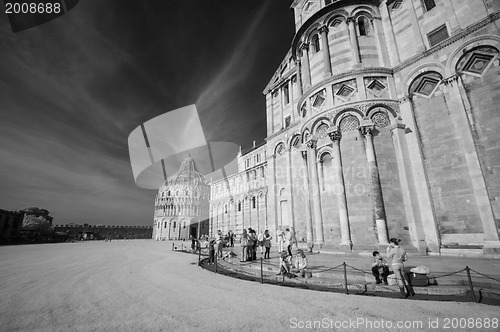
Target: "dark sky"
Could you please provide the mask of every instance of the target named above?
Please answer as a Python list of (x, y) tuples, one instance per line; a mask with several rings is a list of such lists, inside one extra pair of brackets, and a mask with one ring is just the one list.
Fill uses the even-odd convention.
[(250, 147), (253, 140), (260, 142), (266, 137), (265, 98), (261, 93), (289, 48), (294, 34), (293, 17), (289, 0), (82, 0), (76, 7), (64, 16), (40, 26), (13, 34), (3, 10), (0, 18), (0, 209), (17, 210), (25, 206), (37, 206), (49, 210), (54, 219), (54, 224), (81, 223), (119, 225), (152, 225), (155, 191), (138, 188), (134, 182), (130, 164), (127, 139), (132, 130), (147, 120), (174, 109), (192, 104), (197, 105), (207, 141), (231, 141), (245, 148)]

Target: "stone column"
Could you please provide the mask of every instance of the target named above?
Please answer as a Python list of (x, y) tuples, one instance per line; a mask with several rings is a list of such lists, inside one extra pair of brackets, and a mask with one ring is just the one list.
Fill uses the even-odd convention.
[(303, 173), (305, 183), (305, 187), (303, 188), (305, 195), (305, 213), (307, 226), (306, 237), (308, 249), (311, 253), (313, 246), (313, 225), (311, 212), (310, 193), (311, 189), (310, 186), (308, 166), (307, 159), (307, 149), (304, 145), (301, 149), (301, 154), (304, 162), (303, 166), (305, 170), (304, 175)]
[(289, 100), (291, 109), (290, 111), (291, 119), (291, 123), (294, 123), (296, 114), (294, 108), (294, 101), (293, 82), (293, 75), (290, 79), (289, 84)]
[(388, 235), (384, 205), (378, 169), (373, 142), (372, 132), (375, 127), (372, 125), (368, 125), (360, 127), (361, 133), (365, 136), (366, 146), (366, 152), (372, 191), (371, 193), (377, 234), (379, 245), (388, 245)]
[(264, 202), (265, 206), (264, 204), (265, 221), (265, 229), (268, 229), (268, 220), (267, 213), (268, 209), (267, 202), (267, 193), (264, 197)]
[(298, 97), (301, 97), (303, 92), (302, 87), (302, 78), (301, 67), (301, 63), (299, 59), (298, 58), (295, 62), (297, 77), (297, 84), (299, 95)]
[(289, 208), (289, 217), (290, 217), (292, 221), (291, 226), (295, 228), (294, 207), (293, 191), (292, 180), (292, 165), (291, 158), (292, 160), (291, 149), (290, 147), (287, 152), (287, 176), (289, 192), (289, 198), (290, 196), (289, 203), (290, 201)]
[(333, 144), (333, 170), (334, 172), (333, 177), (335, 181), (335, 185), (334, 187), (337, 198), (337, 202), (341, 232), (341, 246), (348, 246), (349, 250), (352, 250), (352, 245), (348, 215), (348, 210), (345, 189), (340, 147), (341, 133), (338, 129), (327, 133), (329, 136)]
[(302, 44), (300, 48), (301, 52), (302, 60), (301, 59), (302, 69), (303, 85), (303, 91), (310, 87), (311, 85), (311, 80), (310, 65), (308, 52), (309, 48), (309, 44)]
[(348, 17), (347, 20), (348, 27), (351, 44), (352, 56), (352, 60), (355, 66), (360, 64), (361, 63), (359, 47), (358, 38), (356, 29), (356, 25), (355, 18), (353, 17)]
[(257, 232), (258, 234), (260, 229), (259, 212), (259, 198), (258, 193), (255, 197), (256, 205), (257, 224)]
[(450, 117), (455, 128), (456, 132), (460, 133), (461, 143), (471, 180), (472, 188), (477, 202), (479, 214), (484, 231), (485, 239), (483, 250), (485, 254), (496, 254), (500, 253), (500, 241), (497, 227), (485, 181), (482, 169), (480, 164), (475, 142), (472, 134), (470, 121), (464, 101), (470, 105), (467, 95), (462, 95), (460, 90), (465, 91), (459, 76), (456, 74), (444, 80), (444, 95), (450, 110)]
[(322, 219), (321, 202), (321, 197), (319, 187), (318, 171), (317, 170), (316, 154), (317, 140), (315, 139), (311, 139), (307, 142), (308, 150), (308, 164), (310, 168), (311, 176), (312, 201), (313, 209), (314, 222), (316, 234), (316, 239), (315, 243), (321, 248), (324, 242), (323, 231)]
[(319, 30), (321, 35), (322, 47), (323, 58), (324, 68), (324, 77), (326, 78), (332, 76), (332, 67), (331, 63), (329, 46), (328, 39), (328, 27), (326, 26), (322, 26)]

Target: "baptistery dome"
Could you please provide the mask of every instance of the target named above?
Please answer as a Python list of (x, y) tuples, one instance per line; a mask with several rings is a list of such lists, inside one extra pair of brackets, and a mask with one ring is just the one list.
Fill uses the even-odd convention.
[(155, 201), (155, 220), (154, 225), (153, 238), (160, 239), (183, 239), (191, 236), (198, 237), (208, 232), (208, 220), (207, 225), (203, 224), (208, 217), (209, 188), (206, 178), (196, 170), (195, 160), (189, 155), (182, 163), (178, 172), (167, 179), (159, 189)]

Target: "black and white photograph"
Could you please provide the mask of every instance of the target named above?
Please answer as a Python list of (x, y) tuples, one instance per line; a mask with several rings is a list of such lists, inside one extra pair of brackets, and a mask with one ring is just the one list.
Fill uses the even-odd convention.
[(0, 24), (0, 331), (500, 331), (500, 0), (2, 0)]

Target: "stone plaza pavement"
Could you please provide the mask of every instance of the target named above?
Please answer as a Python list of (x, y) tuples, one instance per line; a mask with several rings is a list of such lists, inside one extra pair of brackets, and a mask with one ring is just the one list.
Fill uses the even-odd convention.
[[(470, 274), (476, 298), (487, 297), (500, 300), (500, 259), (496, 258), (476, 257), (430, 256), (422, 256), (417, 253), (409, 252), (405, 268), (408, 272), (412, 267), (425, 266), (430, 270), (430, 286), (414, 287), (417, 294), (434, 295), (449, 295), (470, 296), (470, 287), (466, 267), (470, 267)], [(340, 288), (344, 287), (344, 262), (346, 263), (347, 283), (349, 289), (371, 292), (399, 292), (398, 286), (394, 285), (375, 284), (375, 280), (371, 273), (372, 254), (366, 251), (347, 253), (330, 253), (306, 252), (311, 278), (301, 278), (285, 279), (277, 275), (279, 262), (277, 247), (272, 247), (271, 252), (271, 259), (262, 259), (262, 276), (266, 279), (278, 280), (282, 279), (291, 282), (320, 286)], [(250, 262), (240, 262), (241, 248), (235, 245), (235, 247), (224, 248), (224, 254), (231, 250), (238, 256), (218, 260), (219, 266), (226, 270), (252, 277), (261, 277), (260, 249), (257, 249), (257, 260)], [(207, 254), (206, 249), (202, 249), (202, 254)]]

